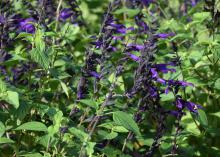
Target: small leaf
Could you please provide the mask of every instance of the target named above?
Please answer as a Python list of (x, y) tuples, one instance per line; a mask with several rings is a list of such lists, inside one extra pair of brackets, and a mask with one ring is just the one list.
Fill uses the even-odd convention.
[(23, 130), (38, 131), (45, 131), (46, 132), (48, 130), (45, 124), (41, 123), (42, 122), (33, 121), (32, 122), (28, 122), (23, 124), (15, 129), (13, 130)]
[(208, 126), (208, 120), (206, 114), (203, 110), (198, 110), (198, 119), (200, 123), (204, 126)]
[(10, 143), (14, 143), (14, 141), (5, 137), (0, 137), (0, 144)]
[(104, 139), (110, 140), (116, 138), (118, 135), (118, 133), (114, 132), (112, 132), (107, 135), (106, 136)]
[(138, 127), (137, 123), (133, 120), (132, 116), (126, 113), (121, 111), (116, 111), (118, 112), (114, 112), (113, 115), (113, 119), (116, 124), (117, 122), (117, 124), (122, 126), (129, 130), (134, 132), (137, 136), (141, 136), (141, 134)]
[(94, 152), (94, 147), (96, 143), (94, 142), (88, 142), (86, 146), (86, 151), (88, 156), (91, 157), (92, 157), (92, 155)]
[(4, 82), (0, 79), (0, 93), (2, 93), (6, 91), (6, 86)]
[(219, 112), (211, 113), (210, 115), (216, 116), (216, 117), (220, 118), (220, 110)]
[(214, 86), (215, 89), (220, 90), (220, 78), (216, 80)]
[(24, 154), (18, 156), (29, 157), (44, 157), (39, 153), (27, 153), (29, 154)]
[(0, 137), (4, 134), (6, 129), (4, 124), (0, 121)]
[(196, 21), (202, 22), (207, 19), (211, 17), (210, 14), (210, 12), (198, 12), (194, 14), (193, 15), (193, 20)]
[(84, 141), (88, 138), (88, 134), (87, 134), (81, 130), (80, 130), (76, 128), (73, 127), (69, 129), (70, 133), (72, 133), (73, 134), (83, 142)]
[(86, 105), (96, 109), (98, 108), (98, 104), (94, 101), (90, 99), (82, 99), (78, 101)]
[(17, 109), (19, 106), (19, 96), (17, 92), (11, 91), (7, 91), (7, 99), (6, 97), (7, 102), (11, 104)]
[(69, 97), (68, 88), (64, 82), (60, 81), (61, 85), (63, 90), (69, 99)]

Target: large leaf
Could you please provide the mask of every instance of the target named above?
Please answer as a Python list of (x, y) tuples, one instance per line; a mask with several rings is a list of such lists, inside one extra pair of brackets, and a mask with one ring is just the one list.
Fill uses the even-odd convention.
[(141, 134), (138, 127), (137, 123), (133, 120), (132, 116), (126, 113), (121, 111), (118, 111), (113, 113), (113, 118), (114, 122), (118, 124), (135, 133), (136, 135), (141, 136)]
[(38, 131), (45, 131), (46, 132), (48, 130), (45, 124), (41, 123), (42, 122), (33, 121), (32, 122), (28, 122), (23, 124), (15, 129), (16, 130), (23, 130)]

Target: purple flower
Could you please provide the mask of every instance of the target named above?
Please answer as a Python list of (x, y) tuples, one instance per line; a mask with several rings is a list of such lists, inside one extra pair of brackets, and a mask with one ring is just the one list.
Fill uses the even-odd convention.
[(168, 68), (167, 66), (171, 66), (174, 64), (155, 64), (153, 67), (157, 69), (157, 71), (159, 71), (163, 73), (168, 73), (169, 71), (172, 72), (176, 72), (176, 70), (172, 68)]
[(176, 107), (179, 109), (183, 109), (185, 106), (185, 101), (183, 99), (179, 98), (177, 98), (176, 101)]
[(168, 85), (171, 86), (183, 86), (181, 87), (192, 86), (192, 87), (195, 86), (191, 83), (183, 81), (172, 80), (168, 80)]
[(32, 18), (26, 18), (28, 19), (24, 19), (20, 21), (19, 26), (20, 30), (23, 32), (31, 33), (31, 34), (35, 33), (35, 27), (33, 23), (36, 21)]
[(198, 0), (191, 0), (191, 6), (194, 7), (198, 2)]
[(59, 17), (61, 20), (65, 20), (69, 18), (73, 15), (73, 12), (71, 8), (65, 8), (61, 10)]
[(126, 28), (124, 25), (120, 24), (116, 24), (112, 22), (112, 23), (109, 24), (110, 27), (115, 30), (115, 33), (124, 34), (126, 34), (127, 29)]
[(113, 52), (118, 51), (116, 50), (118, 49), (113, 46), (109, 46), (106, 50), (109, 52)]
[(156, 80), (158, 82), (165, 85), (166, 84), (166, 80), (163, 79), (158, 77)]
[(0, 25), (5, 23), (5, 21), (6, 21), (4, 16), (2, 15), (0, 15)]
[(156, 68), (151, 68), (150, 73), (151, 71), (152, 77), (153, 78), (158, 82), (162, 84), (166, 84), (166, 80), (163, 79), (158, 76), (158, 71), (157, 73)]
[(158, 77), (158, 73), (155, 68), (151, 68), (151, 70), (150, 70), (152, 74), (153, 79), (154, 78), (157, 78)]
[(197, 113), (199, 108), (200, 109), (203, 107), (192, 102), (185, 102), (185, 105), (189, 111), (196, 113)]
[(96, 46), (97, 50), (98, 49), (102, 46), (103, 43), (100, 41), (94, 41), (96, 42), (91, 42), (91, 44)]
[(133, 44), (128, 44), (127, 49), (131, 51), (140, 51), (144, 49), (144, 46), (143, 45)]
[(137, 14), (139, 15), (135, 16), (135, 22), (138, 27), (139, 27), (139, 31), (142, 32), (147, 32), (149, 29), (148, 25), (142, 20), (143, 16), (142, 14)]
[(118, 40), (123, 40), (124, 38), (124, 36), (113, 36), (113, 40), (117, 41)]
[(147, 6), (150, 5), (151, 2), (152, 4), (153, 0), (141, 0), (143, 4), (143, 5)]
[(202, 106), (195, 104), (196, 103), (186, 101), (179, 97), (176, 99), (176, 106), (177, 108), (182, 110), (183, 109), (186, 107), (190, 112), (192, 112), (197, 113), (199, 108), (200, 110), (202, 107)]
[(167, 33), (169, 34), (163, 33), (158, 34), (156, 36), (157, 38), (166, 39), (166, 38), (175, 36), (175, 33)]
[(149, 87), (149, 92), (152, 98), (153, 97), (158, 97), (158, 95), (157, 88), (152, 86)]
[(135, 61), (137, 62), (141, 59), (139, 57), (131, 53), (128, 52), (126, 53), (129, 57), (130, 58)]
[(91, 75), (91, 76), (97, 78), (95, 79), (100, 79), (100, 74), (96, 73), (98, 72), (92, 71), (88, 73)]

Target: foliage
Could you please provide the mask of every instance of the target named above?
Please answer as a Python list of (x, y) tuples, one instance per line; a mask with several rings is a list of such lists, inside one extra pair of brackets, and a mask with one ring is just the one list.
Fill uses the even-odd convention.
[(1, 0), (0, 5), (0, 128), (0, 157), (22, 156), (27, 157), (66, 157), (79, 156), (100, 157), (105, 156), (109, 157), (170, 156), (180, 156), (199, 157), (220, 156), (220, 143), (218, 139), (220, 135), (220, 80), (219, 76), (220, 38), (219, 28), (220, 2), (208, 0), (203, 1), (195, 0), (81, 0), (61, 0), (57, 1), (49, 0)]

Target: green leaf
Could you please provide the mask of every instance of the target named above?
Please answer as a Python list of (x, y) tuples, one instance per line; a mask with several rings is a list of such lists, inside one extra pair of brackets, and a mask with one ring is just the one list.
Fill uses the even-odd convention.
[(200, 123), (204, 126), (208, 126), (208, 120), (206, 114), (203, 110), (198, 110), (198, 119)]
[(216, 116), (216, 117), (220, 118), (220, 110), (219, 112), (211, 113), (210, 115)]
[(14, 39), (18, 39), (23, 38), (28, 41), (31, 41), (33, 39), (33, 35), (29, 33), (24, 32), (20, 32), (22, 33), (19, 33), (17, 37)]
[(10, 143), (14, 143), (14, 141), (5, 137), (0, 137), (0, 144)]
[(196, 12), (198, 13), (193, 14), (193, 20), (196, 21), (202, 22), (207, 19), (211, 17), (210, 14), (210, 12), (198, 12), (200, 13)]
[(88, 134), (87, 134), (81, 130), (80, 130), (76, 128), (73, 127), (69, 129), (70, 133), (72, 133), (73, 134), (83, 142), (88, 138)]
[(98, 104), (93, 100), (89, 99), (82, 99), (78, 101), (90, 107), (97, 109), (98, 108)]
[(136, 15), (140, 12), (140, 9), (131, 9), (124, 7), (125, 8), (117, 9), (118, 10), (113, 13), (116, 14), (126, 14), (130, 17), (134, 17)]
[(91, 157), (92, 157), (92, 155), (94, 152), (94, 147), (96, 143), (94, 142), (88, 142), (86, 146), (86, 151), (88, 156)]
[(121, 126), (114, 126), (112, 129), (112, 131), (119, 132), (123, 132), (121, 133), (125, 132), (129, 132), (128, 131), (125, 127)]
[(3, 82), (0, 78), (0, 93), (4, 93), (5, 92), (7, 88), (6, 87), (5, 82)]
[(220, 78), (216, 80), (214, 86), (214, 88), (220, 90)]
[(44, 69), (48, 69), (49, 67), (50, 61), (49, 63), (49, 58), (46, 53), (45, 41), (44, 43), (43, 38), (43, 34), (39, 29), (36, 33), (34, 40), (34, 47), (31, 51), (31, 58), (36, 62), (41, 65)]
[(38, 131), (45, 131), (46, 132), (48, 130), (45, 124), (41, 123), (42, 122), (33, 121), (32, 122), (28, 122), (23, 124), (15, 129), (13, 130), (23, 130)]
[(174, 96), (172, 92), (167, 93), (169, 94), (163, 94), (159, 95), (161, 96), (161, 101), (165, 102), (163, 101), (169, 101), (174, 100), (175, 97)]
[(29, 157), (44, 157), (39, 153), (27, 153), (29, 154), (24, 154), (18, 156)]
[(69, 97), (68, 88), (64, 82), (60, 81), (61, 85), (63, 90), (69, 99)]
[(0, 121), (0, 137), (4, 134), (6, 129), (4, 124)]
[(114, 122), (118, 124), (119, 125), (120, 125), (133, 132), (138, 136), (141, 136), (141, 134), (139, 130), (138, 126), (134, 120), (133, 120), (132, 116), (124, 112), (120, 111), (117, 111), (113, 113), (113, 118)]
[(40, 49), (35, 48), (33, 49), (32, 49), (30, 53), (31, 54), (31, 58), (34, 59), (32, 60), (39, 64), (45, 69), (48, 69), (49, 67), (49, 61), (48, 57), (45, 53), (45, 52), (40, 50)]
[(17, 92), (11, 91), (7, 91), (7, 96), (6, 101), (11, 104), (17, 109), (19, 106), (19, 96)]
[(106, 139), (110, 140), (115, 138), (119, 135), (118, 134), (117, 132), (110, 132), (112, 133), (107, 134), (104, 139)]

